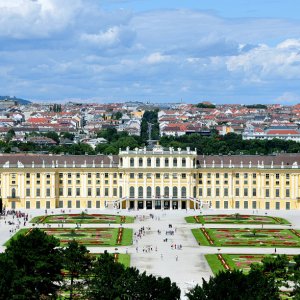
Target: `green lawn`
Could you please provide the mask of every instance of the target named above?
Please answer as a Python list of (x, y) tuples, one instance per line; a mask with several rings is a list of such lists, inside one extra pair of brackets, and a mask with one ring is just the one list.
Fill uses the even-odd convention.
[(214, 275), (215, 275), (220, 271), (224, 271), (225, 269), (222, 264), (218, 258), (216, 254), (206, 254), (205, 257)]
[[(299, 233), (297, 231), (293, 232), (292, 230), (288, 229), (256, 229), (254, 234), (254, 231), (249, 229), (221, 228), (210, 229), (204, 228), (204, 230), (207, 234), (207, 237), (201, 228), (197, 229), (192, 229), (192, 232), (195, 238), (200, 245), (209, 246), (214, 246), (218, 247), (222, 246), (229, 247), (294, 247), (300, 247), (300, 238), (295, 234)], [(211, 244), (209, 241), (209, 237), (212, 242)]]
[(60, 223), (69, 224), (77, 224), (75, 223), (84, 224), (109, 224), (134, 223), (134, 217), (128, 216), (117, 215), (99, 214), (87, 214), (64, 214), (41, 216), (34, 217), (29, 223), (33, 223), (62, 224)]
[[(54, 236), (60, 240), (60, 246), (67, 246), (68, 242), (74, 239), (80, 244), (84, 245), (87, 247), (103, 247), (112, 246), (116, 247), (121, 246), (128, 246), (132, 244), (132, 238), (133, 230), (131, 229), (123, 228), (123, 233), (121, 243), (117, 245), (117, 241), (119, 232), (119, 228), (84, 228), (80, 229), (60, 228), (48, 228), (46, 229), (43, 228), (39, 229), (50, 235)], [(12, 239), (15, 239), (19, 235), (28, 233), (30, 229), (21, 229), (10, 239), (3, 246), (8, 246)]]
[(265, 224), (271, 224), (277, 225), (279, 224), (286, 225), (290, 224), (287, 220), (282, 218), (269, 216), (248, 215), (236, 214), (222, 214), (218, 215), (206, 215), (190, 216), (185, 218), (185, 219), (187, 223), (210, 224), (260, 224), (258, 225)]

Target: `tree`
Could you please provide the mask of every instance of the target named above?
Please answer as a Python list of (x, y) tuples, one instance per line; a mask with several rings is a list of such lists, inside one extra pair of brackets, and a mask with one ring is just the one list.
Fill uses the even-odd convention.
[(91, 267), (91, 263), (92, 261), (88, 251), (85, 246), (79, 245), (77, 241), (73, 240), (74, 241), (69, 242), (67, 247), (63, 251), (63, 261), (64, 269), (66, 270), (67, 274), (65, 282), (65, 286), (68, 291), (69, 289), (69, 299), (73, 299), (74, 288), (76, 288), (76, 291), (82, 290), (85, 284), (84, 276), (87, 275)]
[(231, 271), (221, 271), (214, 277), (212, 277), (207, 281), (203, 279), (203, 283), (202, 287), (198, 285), (189, 292), (186, 295), (189, 300), (220, 300), (224, 299), (241, 300), (259, 300), (270, 299), (275, 300), (279, 299), (279, 293), (273, 279), (266, 276), (260, 270), (251, 270), (248, 275), (245, 274), (237, 270)]
[(11, 141), (11, 139), (15, 136), (15, 132), (14, 129), (9, 129), (5, 137), (5, 141), (7, 142)]
[(62, 278), (61, 270), (62, 266), (61, 252), (59, 248), (59, 240), (37, 229), (33, 229), (27, 236), (20, 235), (14, 240), (11, 241), (5, 252), (7, 259), (6, 261), (11, 262), (11, 268), (18, 270), (15, 273), (10, 287), (13, 288), (13, 299), (39, 299), (44, 296), (55, 295), (59, 289)]

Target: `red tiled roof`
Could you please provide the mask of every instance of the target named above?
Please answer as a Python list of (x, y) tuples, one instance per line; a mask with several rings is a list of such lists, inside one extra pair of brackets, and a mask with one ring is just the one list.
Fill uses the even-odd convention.
[(289, 134), (293, 135), (297, 134), (295, 135), (300, 135), (300, 133), (296, 130), (280, 130), (276, 129), (278, 130), (271, 130), (267, 131), (267, 134), (274, 134), (281, 135), (285, 135)]

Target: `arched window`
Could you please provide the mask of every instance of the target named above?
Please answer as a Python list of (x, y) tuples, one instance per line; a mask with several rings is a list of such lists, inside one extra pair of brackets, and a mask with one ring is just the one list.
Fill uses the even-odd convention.
[(169, 196), (169, 187), (165, 187), (164, 190), (164, 195), (167, 199)]
[(156, 167), (160, 167), (160, 158), (156, 158)]
[(119, 190), (119, 197), (122, 198), (123, 197), (122, 188), (120, 185)]
[(142, 167), (143, 165), (143, 159), (141, 158), (139, 158), (139, 167)]
[(182, 198), (186, 198), (186, 187), (182, 187), (181, 192), (181, 196)]
[(186, 167), (186, 159), (184, 157), (182, 160), (182, 167)]
[(152, 196), (152, 188), (148, 186), (147, 189), (147, 198), (151, 198)]
[(151, 167), (151, 158), (148, 158), (147, 161), (147, 167)]
[(143, 187), (140, 186), (138, 189), (138, 198), (143, 198)]
[(16, 189), (14, 188), (12, 188), (11, 192), (12, 198), (16, 198)]
[(156, 192), (156, 198), (159, 198), (161, 196), (160, 193), (160, 188), (158, 185), (156, 188), (155, 194)]
[(173, 198), (178, 198), (178, 189), (175, 185), (175, 187), (173, 187)]
[(130, 158), (130, 167), (134, 167), (134, 158)]
[(135, 191), (134, 187), (130, 187), (129, 193), (130, 195), (129, 196), (130, 198), (134, 198), (135, 196)]
[(177, 167), (177, 158), (174, 158), (173, 161), (173, 167)]
[(165, 158), (165, 167), (169, 167), (169, 159), (167, 158)]

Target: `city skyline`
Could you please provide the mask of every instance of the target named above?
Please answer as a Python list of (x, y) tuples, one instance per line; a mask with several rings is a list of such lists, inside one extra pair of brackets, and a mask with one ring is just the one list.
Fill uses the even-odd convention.
[(300, 75), (299, 65), (300, 59), (300, 22), (297, 12), (300, 5), (297, 1), (251, 1), (250, 4), (244, 1), (212, 1), (208, 2), (196, 1), (163, 1), (103, 1), (59, 0), (17, 0), (13, 1), (0, 0), (0, 30), (1, 52), (0, 69), (0, 94), (15, 96), (35, 101), (54, 101), (83, 100), (93, 102), (141, 101), (162, 102), (193, 102), (210, 101), (217, 104), (228, 103), (246, 104), (251, 103), (270, 103), (294, 104), (300, 102), (300, 92), (298, 82)]

